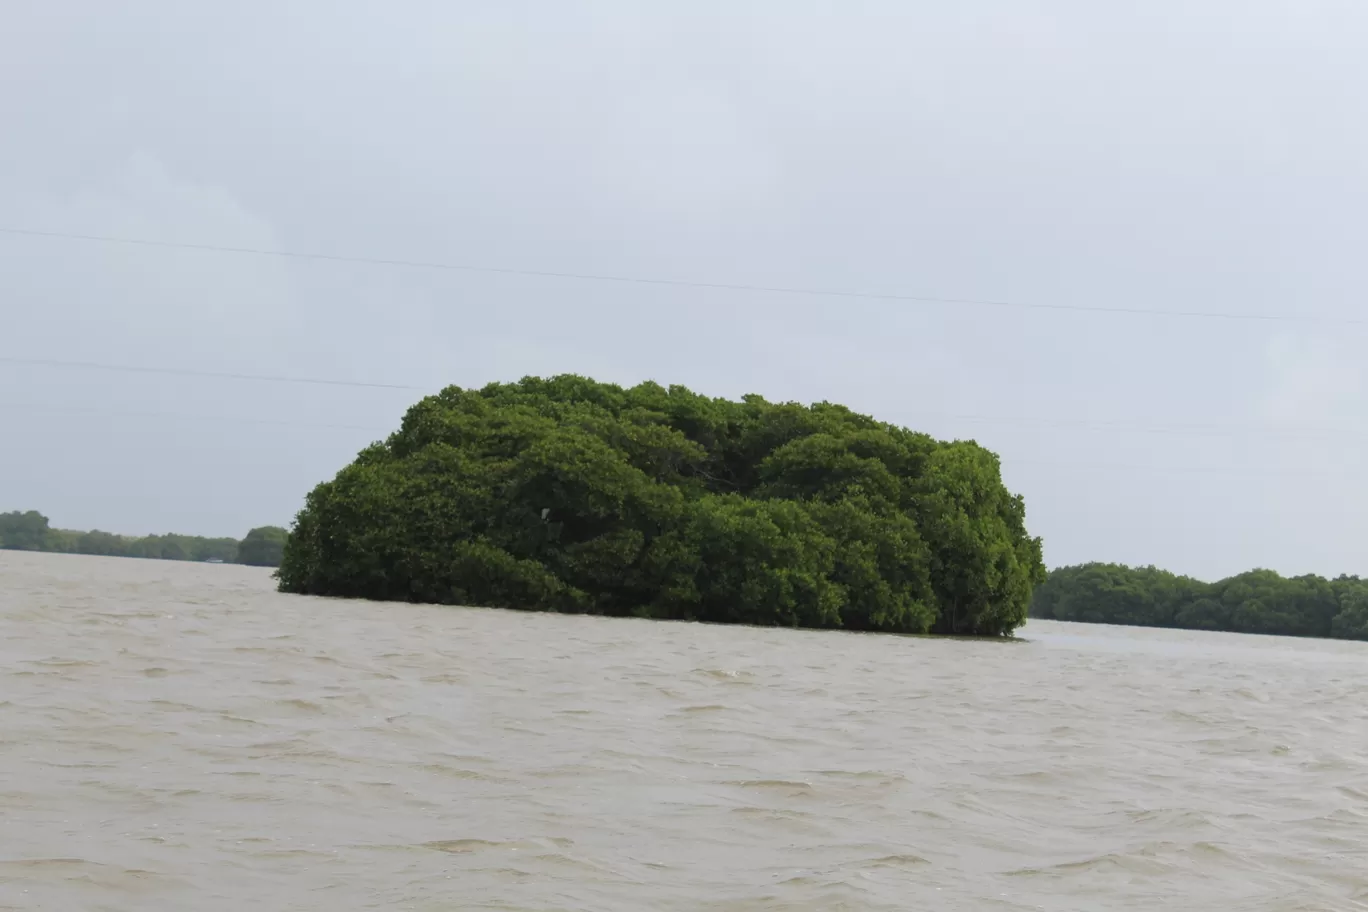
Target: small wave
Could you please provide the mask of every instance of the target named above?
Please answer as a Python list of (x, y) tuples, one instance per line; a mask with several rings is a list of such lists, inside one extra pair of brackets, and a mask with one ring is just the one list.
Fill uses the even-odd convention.
[(467, 854), (495, 850), (516, 850), (520, 848), (536, 847), (532, 844), (524, 844), (468, 838), (466, 839), (438, 840), (422, 843), (421, 847), (450, 854)]
[(870, 868), (904, 868), (930, 864), (930, 860), (918, 855), (907, 853), (891, 855), (869, 860), (860, 864), (861, 867)]
[(1032, 877), (1057, 877), (1082, 873), (1117, 871), (1127, 874), (1139, 874), (1156, 876), (1171, 872), (1171, 865), (1158, 863), (1152, 859), (1125, 853), (1107, 853), (1082, 859), (1050, 865), (1027, 867), (1006, 872), (1006, 876), (1027, 878)]
[(1000, 777), (1005, 781), (1009, 781), (1044, 784), (1056, 782), (1060, 779), (1061, 774), (1050, 770), (1029, 770), (1024, 772), (1005, 774)]
[(1247, 700), (1265, 704), (1270, 702), (1269, 697), (1265, 694), (1259, 693), (1246, 688), (1238, 688), (1232, 692), (1232, 695)]
[(53, 668), (64, 668), (99, 667), (102, 663), (93, 661), (76, 659), (69, 659), (57, 657), (50, 657), (45, 659), (29, 661), (21, 664), (28, 664)]
[(712, 679), (730, 683), (749, 683), (754, 678), (753, 674), (744, 671), (721, 669), (698, 669), (697, 673)]
[(1126, 812), (1125, 816), (1134, 824), (1160, 824), (1165, 829), (1190, 830), (1213, 826), (1213, 821), (1206, 815), (1195, 810), (1180, 808), (1160, 808), (1156, 809), (1136, 810)]
[(446, 766), (441, 764), (431, 763), (416, 767), (421, 771), (460, 780), (492, 782), (509, 782), (507, 778), (471, 769)]
[(1300, 765), (1305, 770), (1319, 773), (1330, 772), (1348, 772), (1357, 770), (1357, 764), (1348, 757), (1336, 755), (1322, 755)]
[(724, 785), (751, 790), (772, 791), (781, 791), (793, 794), (807, 794), (813, 792), (813, 786), (810, 782), (790, 780), (739, 780), (726, 782)]
[(752, 817), (770, 819), (779, 819), (795, 821), (810, 820), (816, 819), (816, 815), (809, 812), (791, 809), (765, 808), (747, 805), (729, 809), (729, 813), (744, 817)]
[(603, 878), (610, 878), (616, 880), (628, 880), (620, 872), (580, 857), (558, 852), (552, 852), (532, 856), (538, 865), (561, 869), (566, 873), (573, 875), (587, 873)]
[(306, 748), (310, 746), (308, 741), (300, 738), (289, 738), (253, 743), (246, 746), (246, 749), (256, 751), (295, 751), (301, 748)]
[(222, 721), (259, 727), (263, 724), (259, 721), (227, 713), (220, 713), (219, 717)]
[(313, 850), (297, 848), (293, 849), (263, 849), (251, 853), (254, 857), (284, 859), (297, 858), (301, 859), (310, 858), (320, 858), (329, 857), (331, 853)]
[(0, 867), (9, 867), (28, 868), (85, 865), (101, 867), (100, 863), (77, 857), (47, 857), (43, 858), (13, 859), (0, 859)]
[(1206, 860), (1224, 860), (1230, 858), (1230, 854), (1220, 846), (1210, 842), (1202, 841), (1191, 843), (1180, 843), (1169, 841), (1163, 841), (1146, 844), (1134, 853), (1145, 857), (1164, 857), (1181, 856)]
[(851, 779), (861, 781), (908, 781), (902, 773), (895, 771), (871, 770), (853, 770), (823, 769), (814, 771), (814, 775), (842, 779)]

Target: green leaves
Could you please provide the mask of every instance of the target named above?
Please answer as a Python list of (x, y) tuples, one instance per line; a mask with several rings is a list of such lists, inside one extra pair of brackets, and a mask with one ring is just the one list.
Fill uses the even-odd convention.
[(999, 635), (1022, 623), (1033, 583), (1042, 576), (1039, 541), (1025, 534), (1023, 505), (1001, 486), (996, 457), (973, 444), (945, 444), (834, 405), (772, 404), (755, 395), (734, 403), (648, 382), (629, 390), (571, 375), (467, 390), (451, 387), (411, 408), (398, 431), (309, 495), (287, 544), (278, 578), (289, 592), (755, 624)]
[(36, 511), (14, 512), (0, 514), (0, 549), (33, 551), (44, 550), (44, 544), (50, 532), (49, 519)]
[(238, 546), (237, 562), (246, 565), (268, 567), (278, 567), (281, 561), (285, 544), (288, 538), (287, 529), (271, 526), (251, 529)]
[(1037, 587), (1031, 607), (1031, 616), (1069, 621), (1257, 633), (1274, 635), (1368, 639), (1368, 582), (1352, 576), (1329, 580), (1313, 575), (1285, 578), (1270, 570), (1254, 570), (1214, 583), (1205, 583), (1149, 567), (1133, 568), (1120, 565), (1095, 563), (1052, 570), (1043, 586)]
[(679, 594), (664, 603), (670, 616), (728, 623), (818, 627), (841, 627), (841, 608), (846, 604), (846, 591), (830, 578), (838, 543), (828, 537), (801, 504), (781, 501), (755, 501), (733, 494), (710, 495), (687, 505), (677, 534), (683, 547), (668, 546), (673, 559), (661, 567), (663, 589)]
[(1368, 640), (1368, 585), (1361, 585), (1348, 590), (1340, 597), (1339, 610), (1332, 622), (1331, 635), (1337, 638), (1360, 640)]

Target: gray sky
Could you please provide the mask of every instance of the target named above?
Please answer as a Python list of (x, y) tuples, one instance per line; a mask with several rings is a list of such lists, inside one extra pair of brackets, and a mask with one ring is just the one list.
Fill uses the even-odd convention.
[[(1076, 0), (647, 3), (288, 0), (226, 2), (50, 0), (8, 5), (0, 42), (0, 227), (513, 268), (1095, 307), (1325, 316), (1330, 322), (1205, 320), (654, 287), (131, 247), (0, 234), (0, 355), (407, 384), (429, 389), (569, 371), (627, 384), (651, 378), (717, 395), (836, 401), (942, 437), (971, 437), (997, 451), (1052, 565), (1096, 559), (1155, 564), (1210, 578), (1261, 565), (1287, 572), (1368, 573), (1364, 336), (1364, 305), (1368, 204), (1368, 4), (1306, 0), (1106, 4)], [(289, 522), (306, 492), (391, 428), (419, 393), (0, 364), (0, 510), (38, 508), (64, 527), (240, 535), (253, 525)]]

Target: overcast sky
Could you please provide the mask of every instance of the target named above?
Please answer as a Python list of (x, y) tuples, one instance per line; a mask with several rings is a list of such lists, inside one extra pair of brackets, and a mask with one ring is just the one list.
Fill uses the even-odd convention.
[(281, 0), (223, 3), (37, 0), (7, 4), (0, 42), (0, 228), (496, 267), (1068, 306), (1295, 316), (1283, 321), (1208, 319), (665, 287), (138, 247), (0, 233), (0, 356), (411, 385), (415, 390), (291, 384), (0, 362), (0, 509), (40, 509), (63, 527), (240, 535), (253, 525), (289, 522), (308, 490), (388, 431), (423, 391), (568, 371), (627, 384), (651, 378), (719, 395), (836, 402), (945, 438), (973, 438), (998, 452), (1052, 566), (1094, 559), (1156, 564), (1209, 579), (1260, 565), (1286, 572), (1368, 573), (1368, 417), (1363, 355), (1368, 315), (1368, 5), (1359, 0), (1211, 0), (1141, 4), (1068, 0), (658, 3)]

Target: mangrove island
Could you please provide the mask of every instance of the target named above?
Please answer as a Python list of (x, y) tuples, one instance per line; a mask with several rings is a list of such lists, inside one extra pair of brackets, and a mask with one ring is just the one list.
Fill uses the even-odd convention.
[(1034, 585), (1044, 579), (1040, 540), (1026, 533), (1024, 501), (1004, 488), (997, 455), (970, 441), (945, 442), (830, 404), (772, 403), (753, 395), (734, 402), (648, 382), (628, 389), (574, 375), (466, 389), (451, 387), (412, 406), (396, 432), (310, 492), (287, 541), (278, 577), (285, 593), (741, 624), (988, 636), (1007, 636), (1025, 621)]

